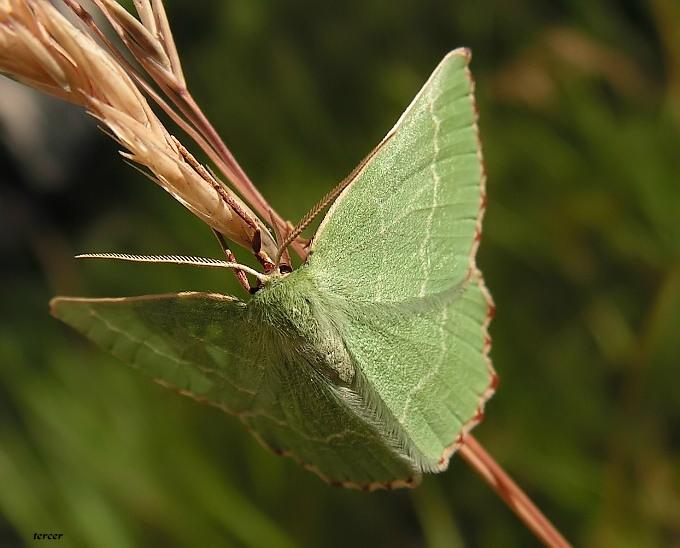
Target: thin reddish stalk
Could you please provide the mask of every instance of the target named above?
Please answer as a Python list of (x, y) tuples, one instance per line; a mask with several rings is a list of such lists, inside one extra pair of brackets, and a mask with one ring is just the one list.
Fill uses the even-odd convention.
[(566, 540), (523, 491), (498, 464), (493, 458), (477, 441), (474, 437), (469, 434), (464, 437), (464, 442), (459, 451), (461, 455), (472, 467), (479, 474), (516, 514), (520, 519), (536, 536), (542, 542), (547, 546), (554, 548), (563, 548), (571, 546)]
[(163, 38), (162, 42), (166, 53), (171, 64), (172, 72), (181, 84), (185, 86), (185, 80), (180, 59), (178, 53), (167, 16), (164, 5), (162, 0), (152, 0), (152, 12), (156, 17), (155, 25)]

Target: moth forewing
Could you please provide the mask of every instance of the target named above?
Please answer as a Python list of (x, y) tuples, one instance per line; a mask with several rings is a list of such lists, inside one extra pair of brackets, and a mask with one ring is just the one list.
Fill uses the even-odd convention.
[[(318, 227), (313, 239), (310, 251), (313, 251), (313, 243), (320, 237), (324, 230), (328, 221), (333, 215), (336, 208), (343, 200), (354, 182), (361, 177), (371, 159), (381, 151), (387, 143), (401, 128), (404, 120), (424, 93), (430, 88), (440, 68), (453, 57), (464, 58), (468, 64), (472, 56), (469, 48), (458, 48), (451, 51), (444, 57), (425, 83), (415, 96), (396, 122), (381, 141), (354, 169), (347, 178), (339, 186), (341, 191), (335, 196), (333, 201)], [(472, 90), (474, 89), (474, 85), (466, 65), (467, 76), (470, 81)]]
[(423, 471), (442, 471), (464, 435), (481, 419), (483, 406), (492, 393), (496, 378), (488, 358), (488, 336), (486, 328), (490, 308), (488, 293), (480, 290), (474, 258), (484, 204), (484, 179), (473, 94), (473, 85), (468, 69), (470, 54), (465, 48), (447, 54), (390, 132), (378, 152), (359, 170), (328, 211), (311, 245), (308, 269), (322, 291), (343, 296), (354, 307), (345, 326), (345, 343), (386, 410), (382, 415), (394, 417), (398, 429), (409, 441), (409, 454)]

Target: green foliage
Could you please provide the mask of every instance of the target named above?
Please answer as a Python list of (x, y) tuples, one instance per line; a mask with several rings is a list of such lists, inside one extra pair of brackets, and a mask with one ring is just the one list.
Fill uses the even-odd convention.
[[(673, 40), (673, 0), (659, 0), (649, 8), (637, 3), (519, 2), (491, 5), (430, 2), (265, 3), (266, 2), (168, 2), (188, 75), (196, 96), (254, 180), (285, 217), (297, 219), (381, 138), (446, 51), (461, 44), (472, 48), (488, 175), (489, 203), (479, 261), (497, 305), (492, 356), (502, 382), (476, 435), (577, 546), (653, 546), (673, 544), (680, 536), (680, 404), (677, 387), (680, 313), (679, 96), (680, 50)], [(9, 216), (21, 246), (3, 267), (0, 336), (0, 545), (26, 544), (35, 532), (63, 531), (62, 546), (391, 546), (448, 545), (527, 546), (532, 537), (487, 487), (457, 458), (445, 474), (427, 479), (419, 492), (367, 494), (334, 490), (289, 462), (263, 452), (234, 420), (150, 385), (49, 318), (45, 306), (51, 294), (122, 295), (190, 289), (237, 293), (239, 288), (221, 273), (161, 266), (72, 263), (71, 252), (91, 250), (219, 255), (211, 234), (168, 196), (114, 159), (112, 144), (102, 138), (93, 160), (84, 163), (79, 179), (57, 196), (24, 191), (23, 215)], [(20, 188), (20, 176), (1, 184)], [(20, 225), (27, 210), (36, 222)]]

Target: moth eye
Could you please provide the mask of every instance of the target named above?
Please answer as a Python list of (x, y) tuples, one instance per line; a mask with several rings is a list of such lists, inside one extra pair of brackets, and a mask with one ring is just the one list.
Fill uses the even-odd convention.
[(258, 292), (260, 288), (260, 286), (254, 286), (249, 289), (249, 293), (252, 294), (254, 294)]
[(281, 264), (279, 268), (280, 273), (283, 274), (287, 274), (292, 272), (293, 270), (290, 265), (285, 264)]

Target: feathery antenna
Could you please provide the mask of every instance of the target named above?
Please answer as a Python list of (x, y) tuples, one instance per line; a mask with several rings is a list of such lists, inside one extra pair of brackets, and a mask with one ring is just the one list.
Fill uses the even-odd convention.
[(139, 255), (116, 253), (86, 253), (77, 255), (74, 258), (83, 259), (103, 259), (118, 260), (134, 262), (141, 262), (175, 264), (212, 268), (227, 268), (239, 270), (252, 275), (257, 278), (260, 282), (266, 282), (270, 277), (239, 263), (225, 261), (211, 258), (177, 255)]

